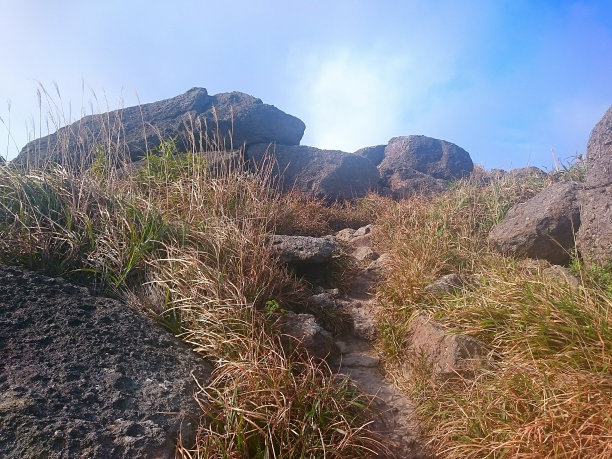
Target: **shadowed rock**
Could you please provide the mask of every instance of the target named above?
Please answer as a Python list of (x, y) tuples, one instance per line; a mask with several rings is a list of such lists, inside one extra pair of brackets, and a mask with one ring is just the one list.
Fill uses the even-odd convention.
[(283, 190), (287, 191), (293, 189), (313, 196), (331, 201), (349, 200), (365, 196), (370, 191), (375, 189), (379, 179), (379, 174), (375, 166), (367, 159), (354, 154), (333, 150), (323, 150), (307, 146), (296, 146), (257, 144), (247, 148), (247, 157), (255, 169), (269, 163)]
[(580, 211), (576, 199), (578, 191), (582, 189), (582, 185), (575, 182), (559, 182), (548, 187), (528, 201), (516, 205), (509, 210), (504, 220), (493, 228), (489, 235), (489, 245), (491, 249), (508, 256), (545, 259), (554, 264), (566, 264), (569, 259), (568, 251), (574, 247), (574, 234), (581, 225)]
[(277, 235), (273, 235), (270, 239), (272, 250), (278, 254), (281, 262), (292, 264), (305, 265), (326, 263), (331, 261), (332, 257), (339, 252), (340, 248), (338, 244), (332, 236), (321, 237)]
[(201, 409), (193, 396), (197, 389), (194, 376), (204, 384), (210, 375), (210, 366), (169, 333), (140, 313), (115, 300), (90, 295), (87, 289), (17, 268), (0, 266), (0, 441), (0, 457), (174, 457), (176, 443), (180, 435), (186, 447), (193, 443)]
[(386, 145), (378, 145), (376, 146), (366, 147), (358, 150), (353, 153), (356, 155), (367, 158), (373, 165), (378, 166), (382, 161), (384, 157)]
[[(60, 129), (52, 134), (30, 142), (22, 150), (14, 162), (37, 164), (48, 160), (59, 161), (66, 157), (83, 164), (88, 164), (92, 161), (91, 154), (96, 146), (115, 151), (134, 160), (141, 158), (150, 149), (159, 145), (161, 140), (166, 140), (178, 136), (178, 150), (187, 151), (195, 143), (198, 150), (207, 149), (207, 138), (217, 140), (217, 147), (223, 149), (239, 148), (243, 145), (275, 141), (282, 144), (298, 144), (306, 128), (303, 122), (256, 98), (240, 92), (223, 93), (211, 96), (204, 88), (195, 88), (173, 98), (118, 110), (103, 114), (87, 116), (78, 121)], [(196, 137), (191, 137), (192, 131)]]

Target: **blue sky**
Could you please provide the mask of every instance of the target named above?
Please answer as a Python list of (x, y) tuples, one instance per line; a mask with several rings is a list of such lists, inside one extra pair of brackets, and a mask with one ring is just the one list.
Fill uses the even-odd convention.
[(169, 1), (0, 0), (0, 117), (0, 154), (13, 158), (29, 138), (41, 132), (45, 135), (58, 121), (45, 122), (47, 111), (44, 94), (41, 114), (36, 91), (41, 83), (57, 105), (56, 84), (61, 96), (62, 121), (75, 121), (84, 113), (170, 98), (198, 85), (214, 93), (236, 90), (249, 93), (305, 121), (307, 130), (301, 144), (350, 151), (366, 146), (385, 143), (393, 136), (421, 134), (452, 141), (468, 151), (475, 162), (487, 167), (553, 166), (551, 148), (559, 159), (569, 161), (576, 154), (584, 153), (590, 130), (612, 103), (612, 0), (590, 1), (488, 0), (342, 1), (294, 0)]

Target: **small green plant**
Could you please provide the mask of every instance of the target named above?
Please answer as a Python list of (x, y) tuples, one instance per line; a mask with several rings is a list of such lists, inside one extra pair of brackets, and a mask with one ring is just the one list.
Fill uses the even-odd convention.
[(266, 301), (265, 306), (265, 313), (269, 315), (275, 314), (276, 313), (280, 311), (280, 305), (277, 300), (272, 299), (274, 300), (270, 300)]

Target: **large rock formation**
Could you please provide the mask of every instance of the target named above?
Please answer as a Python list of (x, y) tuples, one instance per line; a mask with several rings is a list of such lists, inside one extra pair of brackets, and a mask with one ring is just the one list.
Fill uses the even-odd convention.
[(396, 199), (400, 199), (416, 194), (429, 194), (441, 192), (447, 188), (449, 180), (456, 179), (469, 175), (473, 169), (473, 163), (468, 153), (453, 143), (420, 135), (412, 135), (392, 138), (387, 145), (381, 145), (363, 148), (355, 152), (356, 155), (366, 158), (373, 164), (377, 166), (380, 174), (379, 189), (384, 193), (389, 194)]
[(612, 185), (612, 105), (606, 112), (602, 118), (592, 130), (587, 146), (586, 161), (587, 168), (586, 183), (587, 187), (600, 187)]
[(184, 444), (189, 447), (193, 441), (201, 410), (193, 396), (197, 389), (194, 377), (204, 384), (211, 372), (208, 365), (169, 333), (140, 313), (115, 300), (93, 296), (85, 288), (16, 268), (0, 266), (0, 457), (147, 457), (174, 458), (176, 441), (181, 436)]
[(354, 154), (333, 150), (323, 150), (307, 146), (292, 146), (268, 144), (263, 143), (247, 147), (247, 157), (255, 169), (269, 164), (272, 168), (273, 172), (278, 179), (283, 190), (295, 189), (301, 192), (332, 201), (353, 199), (365, 196), (367, 192), (376, 188), (379, 177), (376, 167), (367, 159)]
[[(118, 110), (103, 114), (87, 116), (76, 122), (60, 129), (55, 133), (28, 143), (23, 149), (15, 161), (22, 164), (27, 162), (35, 164), (48, 160), (58, 161), (66, 157), (88, 164), (91, 160), (91, 154), (97, 145), (106, 148), (111, 141), (119, 151), (126, 152), (133, 161), (142, 157), (147, 150), (159, 145), (160, 141), (178, 136), (178, 149), (185, 151), (191, 148), (194, 140), (197, 147), (206, 147), (206, 137), (217, 141), (215, 147), (228, 148), (264, 142), (277, 142), (281, 144), (298, 145), (305, 130), (304, 122), (247, 94), (236, 92), (209, 95), (205, 88), (193, 88), (185, 93), (170, 99)], [(191, 133), (195, 133), (195, 138), (191, 138)]]
[(516, 205), (509, 210), (504, 220), (493, 228), (489, 235), (489, 244), (492, 249), (503, 254), (517, 257), (524, 256), (532, 258), (545, 259), (554, 264), (565, 264), (569, 259), (569, 252), (574, 246), (574, 234), (581, 225), (580, 211), (576, 199), (578, 191), (582, 189), (582, 185), (574, 182), (559, 182), (548, 187), (528, 201)]
[(587, 188), (579, 194), (579, 203), (582, 223), (576, 239), (577, 247), (583, 258), (587, 263), (594, 262), (601, 264), (612, 263), (612, 105), (593, 129), (588, 143), (586, 163), (587, 167), (586, 180)]
[(468, 153), (463, 149), (454, 144), (449, 142), (420, 135), (409, 136), (392, 138), (386, 147), (384, 158), (380, 164), (379, 169), (383, 177), (401, 170), (412, 169), (439, 179), (447, 180), (456, 179), (469, 175), (473, 169), (473, 163)]
[(385, 151), (386, 145), (378, 145), (374, 146), (362, 148), (354, 152), (354, 154), (364, 157), (371, 161), (376, 167), (381, 163), (384, 158)]

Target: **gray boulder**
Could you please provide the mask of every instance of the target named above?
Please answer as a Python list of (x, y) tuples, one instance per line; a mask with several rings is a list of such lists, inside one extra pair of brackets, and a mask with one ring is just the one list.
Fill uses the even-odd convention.
[(598, 187), (612, 185), (612, 105), (594, 128), (591, 133), (587, 146), (586, 161), (587, 165), (586, 184), (589, 187)]
[(586, 180), (587, 188), (579, 194), (579, 203), (581, 211), (581, 226), (577, 236), (577, 247), (583, 259), (588, 263), (594, 262), (600, 264), (612, 262), (612, 108), (611, 106), (593, 130), (588, 143), (586, 165), (587, 163)]
[(91, 153), (97, 145), (109, 151), (109, 146), (120, 154), (124, 154), (135, 160), (145, 155), (148, 149), (158, 146), (160, 141), (178, 136), (178, 150), (185, 151), (191, 148), (190, 132), (194, 132), (196, 146), (202, 150), (209, 148), (206, 139), (214, 140), (215, 147), (222, 149), (238, 148), (255, 143), (276, 141), (281, 144), (298, 145), (306, 128), (303, 122), (256, 98), (240, 92), (223, 93), (211, 96), (204, 88), (193, 88), (184, 94), (165, 100), (117, 110), (103, 114), (87, 116), (76, 122), (61, 128), (57, 132), (28, 143), (14, 161), (20, 164), (35, 164), (47, 161), (60, 161), (65, 156), (88, 165), (92, 161)]
[(494, 227), (489, 234), (489, 245), (491, 249), (508, 256), (545, 259), (554, 264), (566, 264), (570, 258), (568, 253), (574, 246), (574, 235), (581, 224), (580, 210), (576, 200), (578, 191), (582, 189), (582, 185), (575, 182), (558, 182), (546, 188), (528, 201), (516, 205), (509, 210), (504, 220)]
[(396, 137), (391, 139), (385, 149), (384, 158), (380, 164), (379, 168), (382, 178), (392, 175), (395, 171), (406, 171), (411, 169), (431, 176), (438, 179), (446, 180), (457, 179), (470, 174), (473, 169), (473, 163), (468, 152), (454, 144), (449, 142), (420, 135), (410, 135), (412, 136)]
[(612, 185), (582, 190), (579, 194), (578, 203), (580, 207), (580, 215), (581, 223), (576, 240), (577, 248), (583, 258), (587, 264), (594, 262), (598, 264), (604, 264), (612, 261)]
[(537, 167), (533, 166), (529, 166), (510, 170), (505, 176), (506, 179), (516, 180), (539, 179), (544, 179), (547, 175), (543, 170)]
[(281, 262), (292, 264), (306, 265), (327, 263), (331, 260), (333, 256), (339, 252), (340, 248), (338, 244), (332, 236), (321, 237), (299, 236), (274, 235), (270, 237), (271, 248), (279, 257)]
[(194, 377), (202, 384), (206, 383), (211, 371), (209, 365), (164, 329), (137, 311), (118, 301), (91, 295), (86, 288), (75, 286), (61, 279), (54, 279), (17, 268), (0, 266), (0, 447), (0, 457), (149, 457), (174, 458), (176, 442), (180, 435), (185, 446), (192, 447), (202, 410), (193, 396), (198, 390)]
[(263, 143), (247, 147), (247, 157), (253, 168), (257, 169), (267, 164), (271, 164), (274, 176), (278, 179), (281, 188), (285, 191), (294, 189), (307, 194), (330, 201), (349, 200), (365, 196), (368, 192), (375, 189), (379, 179), (379, 174), (375, 166), (367, 159), (354, 154), (333, 150), (323, 150), (307, 146), (293, 146), (268, 144)]
[(338, 349), (330, 332), (322, 328), (316, 321), (312, 314), (297, 314), (293, 312), (287, 312), (279, 321), (281, 331), (283, 332), (282, 342), (285, 348), (290, 352), (295, 349), (302, 349), (307, 350), (308, 354), (319, 359), (334, 358), (338, 355)]
[[(439, 378), (448, 378), (456, 375), (471, 376), (477, 369), (485, 367), (490, 363), (489, 351), (484, 345), (472, 337), (461, 334), (452, 334), (443, 326), (434, 322), (427, 314), (420, 312), (412, 319), (409, 326), (410, 340), (410, 348), (415, 354), (424, 356), (428, 363), (432, 365), (433, 375)], [(411, 369), (408, 365), (403, 369), (407, 374)]]
[(448, 181), (436, 178), (430, 175), (408, 168), (400, 168), (393, 171), (387, 170), (384, 174), (382, 179), (383, 183), (383, 189), (387, 189), (394, 199), (403, 199), (417, 194), (426, 196), (442, 192), (448, 189)]
[(376, 166), (377, 166), (381, 163), (384, 157), (386, 145), (378, 145), (376, 146), (366, 147), (358, 150), (353, 153), (357, 155), (366, 158)]
[(459, 291), (463, 288), (464, 284), (464, 280), (456, 273), (452, 273), (441, 277), (425, 287), (424, 290), (429, 293), (433, 295), (450, 295), (455, 293)]

